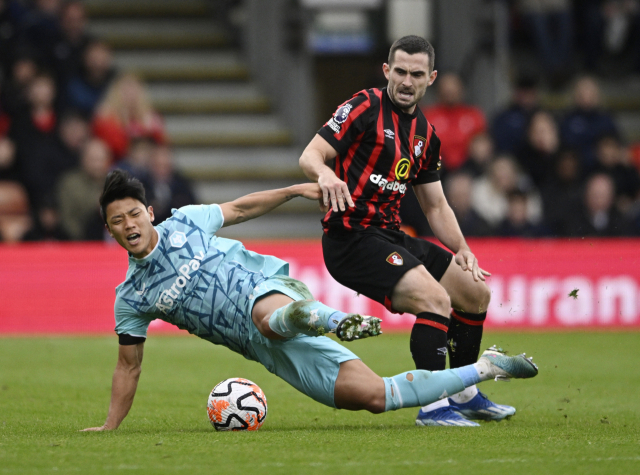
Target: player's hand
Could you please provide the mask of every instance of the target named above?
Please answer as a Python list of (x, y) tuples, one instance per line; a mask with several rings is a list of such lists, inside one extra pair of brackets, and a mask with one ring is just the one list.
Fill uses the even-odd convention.
[(474, 281), (486, 281), (485, 277), (491, 275), (490, 273), (480, 268), (478, 264), (478, 261), (472, 252), (468, 250), (462, 250), (457, 253), (455, 257), (455, 262), (461, 267), (463, 271), (471, 271)]
[(320, 187), (317, 183), (305, 183), (303, 184), (297, 185), (299, 188), (299, 195), (307, 199), (312, 200), (318, 200), (322, 198), (322, 191)]
[(346, 183), (339, 179), (332, 171), (329, 171), (319, 176), (318, 183), (322, 191), (323, 199), (323, 203), (325, 207), (331, 206), (334, 212), (346, 210), (345, 202), (349, 207), (355, 207)]
[(323, 200), (323, 195), (322, 191), (320, 187), (317, 183), (306, 183), (304, 184), (296, 185), (298, 188), (298, 195), (310, 200), (318, 200), (320, 210), (325, 213), (328, 211), (328, 206), (325, 206)]
[(79, 431), (83, 432), (98, 431), (103, 431), (110, 430), (104, 424), (103, 426), (97, 427), (87, 428)]

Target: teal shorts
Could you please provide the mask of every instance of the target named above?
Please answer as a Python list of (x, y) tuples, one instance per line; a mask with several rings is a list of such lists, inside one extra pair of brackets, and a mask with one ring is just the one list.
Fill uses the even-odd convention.
[[(249, 327), (249, 351), (252, 359), (261, 363), (272, 373), (278, 376), (306, 395), (323, 404), (335, 408), (334, 395), (335, 384), (341, 363), (358, 358), (354, 353), (335, 341), (327, 337), (313, 337), (301, 335), (285, 340), (271, 340), (263, 336), (253, 324)], [(253, 302), (271, 293), (281, 293), (295, 300), (314, 300), (306, 284), (286, 276), (276, 275), (259, 284), (253, 291)]]

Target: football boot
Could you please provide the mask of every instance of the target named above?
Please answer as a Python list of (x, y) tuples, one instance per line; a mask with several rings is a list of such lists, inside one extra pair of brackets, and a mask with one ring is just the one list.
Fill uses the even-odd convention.
[(337, 337), (342, 341), (351, 341), (380, 335), (382, 332), (380, 327), (381, 319), (376, 317), (359, 315), (360, 314), (349, 314), (339, 322), (335, 331)]
[(479, 426), (479, 424), (467, 419), (458, 412), (456, 412), (456, 406), (445, 406), (429, 411), (420, 410), (416, 419), (416, 426), (447, 426), (470, 427), (474, 427)]

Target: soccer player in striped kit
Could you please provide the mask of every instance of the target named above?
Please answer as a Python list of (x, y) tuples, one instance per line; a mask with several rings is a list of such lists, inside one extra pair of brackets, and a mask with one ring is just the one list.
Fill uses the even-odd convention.
[[(484, 278), (490, 274), (479, 267), (478, 261), (465, 241), (453, 212), (447, 202), (440, 181), (440, 139), (417, 105), (437, 76), (434, 66), (435, 50), (425, 39), (415, 36), (406, 36), (393, 43), (383, 71), (388, 81), (387, 87), (363, 90), (341, 105), (308, 145), (300, 158), (300, 164), (306, 175), (321, 186), (325, 205), (331, 206), (322, 221), (324, 232), (322, 240), (325, 263), (330, 273), (338, 282), (384, 305), (392, 312), (407, 312), (417, 316), (411, 334), (410, 349), (417, 368), (432, 371), (445, 370), (447, 352), (452, 368), (468, 365), (478, 357), (490, 294)], [(479, 425), (469, 420), (500, 420), (515, 413), (515, 408), (493, 403), (473, 385), (461, 393), (421, 408), (415, 423), (421, 425)], [(414, 191), (435, 235), (453, 254), (434, 244), (408, 236), (400, 231), (399, 206), (409, 184)], [(333, 170), (328, 166), (334, 159), (336, 164)]]
[(265, 367), (311, 398), (330, 407), (379, 413), (407, 407), (418, 407), (444, 398), (474, 384), (492, 379), (531, 378), (537, 375), (538, 367), (526, 355), (508, 356), (495, 347), (487, 350), (479, 360), (468, 366), (434, 373), (418, 369), (382, 379), (370, 369), (352, 352), (324, 334), (335, 332), (337, 337), (346, 341), (378, 335), (380, 318), (347, 314), (316, 301), (305, 284), (288, 276), (288, 263), (273, 256), (261, 255), (245, 249), (241, 242), (216, 236), (221, 227), (237, 224), (263, 215), (295, 197), (317, 200), (320, 196), (320, 186), (311, 183), (253, 193), (227, 203), (207, 205), (191, 205), (173, 210), (170, 218), (154, 227), (153, 207), (148, 206), (143, 184), (122, 170), (114, 170), (107, 176), (99, 207), (108, 233), (128, 252), (129, 264), (125, 281), (117, 287), (114, 309), (119, 346), (117, 363), (112, 380), (111, 400), (105, 424), (84, 430), (101, 431), (117, 429), (130, 410), (137, 390), (149, 324), (156, 319), (161, 319), (214, 344), (222, 345)]

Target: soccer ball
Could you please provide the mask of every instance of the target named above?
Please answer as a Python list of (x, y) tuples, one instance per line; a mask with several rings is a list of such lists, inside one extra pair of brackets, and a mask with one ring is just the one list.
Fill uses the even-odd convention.
[(267, 402), (265, 394), (256, 384), (249, 380), (240, 378), (231, 378), (221, 382), (215, 386), (208, 398), (207, 412), (210, 422), (217, 431), (243, 431), (247, 430), (252, 431), (258, 430), (262, 426), (267, 414)]

